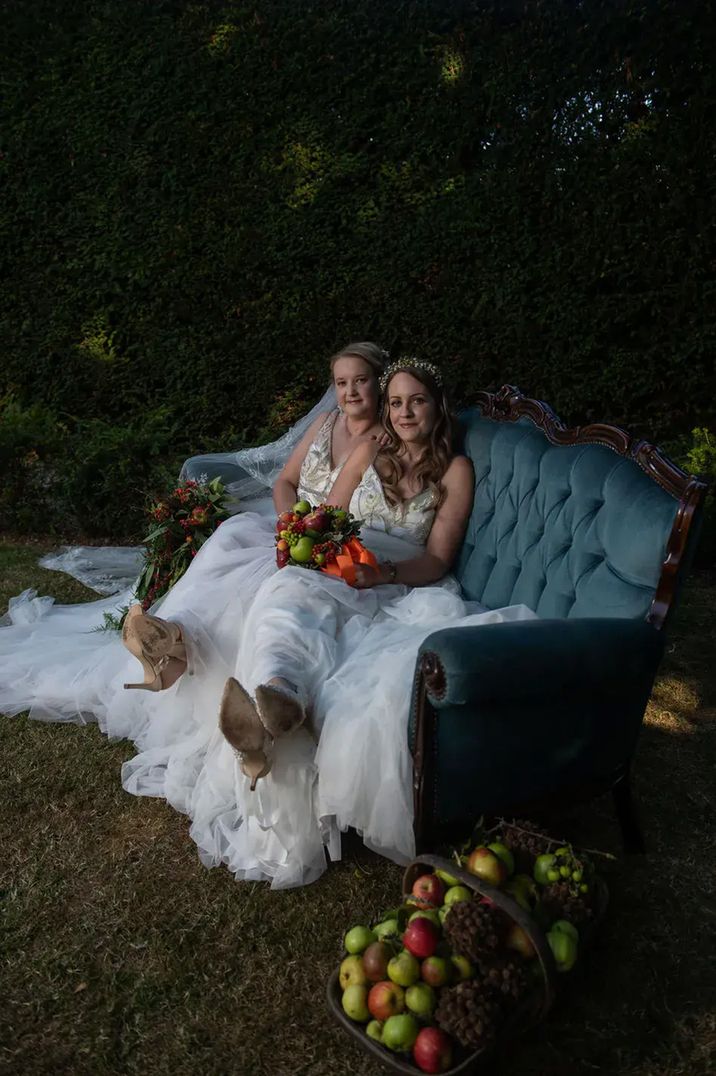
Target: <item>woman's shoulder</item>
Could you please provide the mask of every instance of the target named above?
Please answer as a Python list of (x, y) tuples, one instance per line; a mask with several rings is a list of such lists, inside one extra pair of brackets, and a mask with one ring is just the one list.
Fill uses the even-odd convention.
[(447, 489), (456, 485), (474, 484), (474, 471), (472, 462), (466, 455), (454, 455), (450, 461), (442, 479), (443, 484)]
[(338, 408), (331, 411), (323, 411), (318, 414), (308, 428), (303, 439), (309, 443), (313, 441), (322, 430), (332, 424), (339, 414)]

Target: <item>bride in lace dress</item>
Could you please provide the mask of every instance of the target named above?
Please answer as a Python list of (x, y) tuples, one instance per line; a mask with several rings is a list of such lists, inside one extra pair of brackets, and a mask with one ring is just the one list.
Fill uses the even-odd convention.
[[(185, 674), (181, 661), (172, 671), (170, 688), (154, 692), (124, 691), (123, 684), (135, 675), (137, 664), (111, 635), (70, 635), (50, 653), (33, 652), (33, 626), (29, 625), (21, 645), (0, 642), (0, 708), (17, 712), (18, 702), (33, 701), (36, 715), (65, 719), (77, 713), (95, 717), (108, 735), (131, 738), (139, 752), (123, 766), (122, 784), (132, 794), (161, 796), (192, 819), (191, 834), (207, 867), (225, 862), (238, 878), (269, 880), (275, 889), (313, 882), (326, 868), (325, 847), (333, 859), (340, 856), (340, 830), (355, 826), (369, 846), (401, 863), (413, 855), (411, 765), (407, 742), (407, 724), (412, 676), (420, 641), (438, 627), (533, 616), (524, 606), (490, 613), (462, 600), (457, 583), (446, 572), (459, 545), (472, 501), (471, 464), (449, 454), (447, 425), (440, 449), (431, 438), (439, 420), (448, 418), (437, 370), (408, 362), (391, 370), (383, 417), (392, 443), (376, 460), (377, 442), (365, 436), (342, 464), (329, 455), (342, 419), (336, 411), (317, 419), (298, 474), (298, 497), (325, 500), (326, 483), (332, 483), (331, 496), (364, 520), (363, 541), (379, 556), (379, 569), (359, 568), (356, 588), (317, 571), (275, 570), (272, 521), (249, 512), (241, 516), (239, 543), (228, 520), (203, 548), (189, 571), (163, 601), (162, 619), (179, 627), (189, 666)], [(264, 755), (263, 776), (245, 772), (248, 756)], [(262, 690), (269, 714), (255, 710), (252, 698), (262, 701)]]

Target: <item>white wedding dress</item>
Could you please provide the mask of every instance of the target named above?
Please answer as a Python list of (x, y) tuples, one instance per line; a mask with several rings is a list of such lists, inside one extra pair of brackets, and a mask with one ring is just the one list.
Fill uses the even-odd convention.
[[(461, 598), (458, 583), (449, 575), (437, 585), (415, 589), (393, 584), (360, 591), (331, 576), (298, 568), (275, 568), (274, 513), (243, 512), (225, 521), (198, 554), (187, 573), (161, 602), (161, 616), (181, 623), (189, 651), (190, 668), (171, 689), (157, 693), (123, 690), (124, 682), (142, 679), (139, 664), (123, 647), (116, 632), (101, 632), (103, 614), (126, 603), (126, 594), (85, 605), (59, 607), (28, 592), (10, 602), (9, 625), (0, 628), (0, 713), (15, 714), (28, 709), (32, 718), (57, 721), (96, 721), (108, 736), (132, 739), (139, 752), (122, 767), (122, 783), (129, 793), (162, 797), (191, 818), (191, 834), (207, 867), (224, 863), (241, 879), (269, 880), (274, 888), (298, 886), (315, 880), (326, 869), (326, 846), (332, 859), (340, 856), (340, 830), (354, 826), (371, 848), (401, 863), (413, 856), (411, 765), (406, 733), (412, 680), (419, 643), (440, 627), (534, 617), (524, 605), (491, 612)], [(274, 745), (272, 770), (251, 792), (234, 753), (217, 728), (217, 716), (224, 683), (233, 674), (250, 690), (277, 674), (295, 683), (310, 712), (310, 721)], [(416, 555), (427, 540), (434, 515), (433, 496), (426, 490), (399, 508), (388, 505), (375, 469), (370, 466), (351, 501), (351, 512), (364, 521), (362, 539), (380, 558), (405, 559)], [(328, 414), (302, 465), (298, 495), (316, 503), (325, 500), (340, 469), (331, 467), (331, 435), (337, 412)]]

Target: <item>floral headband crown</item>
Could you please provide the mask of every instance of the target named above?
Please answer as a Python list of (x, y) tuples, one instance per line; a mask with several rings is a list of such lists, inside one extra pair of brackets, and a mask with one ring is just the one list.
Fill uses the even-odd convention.
[(381, 377), (380, 382), (380, 391), (384, 393), (391, 378), (397, 373), (405, 370), (409, 368), (425, 372), (435, 381), (438, 387), (442, 388), (443, 382), (441, 371), (433, 364), (429, 362), (417, 359), (416, 357), (406, 357), (390, 364)]

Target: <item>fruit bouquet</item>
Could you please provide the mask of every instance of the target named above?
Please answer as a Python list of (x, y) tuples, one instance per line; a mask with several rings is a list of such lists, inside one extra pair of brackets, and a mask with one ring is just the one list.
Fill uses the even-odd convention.
[(385, 1065), (396, 1072), (465, 1073), (502, 1036), (520, 1031), (547, 1014), (559, 975), (573, 969), (606, 906), (606, 889), (587, 857), (524, 823), (512, 822), (483, 833), (477, 845), (453, 860), (425, 854), (406, 868), (402, 905), (384, 914), (374, 926), (356, 925), (344, 935), (344, 958), (328, 984), (328, 1004), (343, 1026)]
[(319, 570), (344, 578), (349, 584), (354, 581), (354, 564), (365, 563), (375, 567), (377, 563), (373, 554), (363, 546), (359, 540), (361, 522), (343, 509), (324, 504), (313, 507), (307, 500), (299, 500), (290, 511), (280, 513), (276, 526), (276, 558), (279, 569), (289, 565)]

